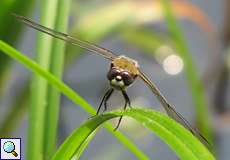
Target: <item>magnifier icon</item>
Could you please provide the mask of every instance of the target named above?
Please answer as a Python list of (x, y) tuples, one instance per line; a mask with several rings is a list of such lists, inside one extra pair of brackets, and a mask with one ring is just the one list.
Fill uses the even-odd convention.
[(8, 141), (4, 143), (3, 146), (3, 150), (8, 153), (10, 153), (14, 155), (16, 158), (18, 156), (17, 152), (15, 150), (15, 146), (13, 142), (12, 141)]

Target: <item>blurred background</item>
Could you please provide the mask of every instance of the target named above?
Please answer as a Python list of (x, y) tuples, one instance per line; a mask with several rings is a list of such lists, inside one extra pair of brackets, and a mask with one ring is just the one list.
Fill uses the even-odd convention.
[[(171, 7), (179, 25), (189, 52), (190, 58), (178, 53), (178, 42), (168, 28), (164, 16), (164, 12), (158, 0), (147, 1), (109, 0), (72, 0), (70, 8), (68, 34), (80, 37), (85, 40), (96, 43), (118, 54), (124, 54), (137, 60), (144, 71), (157, 85), (170, 103), (192, 124), (201, 130), (213, 143), (215, 155), (220, 160), (227, 160), (230, 156), (230, 88), (229, 84), (230, 58), (229, 46), (230, 42), (230, 0), (203, 0), (171, 0)], [(21, 65), (3, 54), (0, 55), (0, 137), (21, 137), (23, 142), (23, 154), (25, 154), (27, 139), (29, 90), (31, 73)], [(109, 86), (106, 76), (110, 62), (83, 50), (76, 46), (67, 45), (65, 52), (65, 63), (63, 81), (74, 89), (92, 105), (97, 108), (103, 95)], [(0, 0), (0, 39), (7, 42), (29, 57), (34, 58), (36, 35), (36, 31), (20, 24), (8, 14), (13, 12), (23, 15), (39, 22), (40, 2), (35, 0), (10, 1), (6, 0)], [(175, 153), (164, 143), (158, 138), (133, 120), (128, 118), (124, 118), (120, 127), (121, 131), (128, 137), (152, 159), (177, 159)], [(104, 129), (100, 129), (84, 153), (82, 159), (106, 160), (127, 159), (137, 159), (122, 144)], [(90, 115), (62, 95), (58, 132), (58, 146), (62, 143), (69, 134), (90, 116)], [(127, 92), (130, 97), (132, 106), (145, 107), (150, 107), (159, 111), (163, 111), (154, 96), (139, 79), (132, 87), (128, 88)], [(109, 110), (120, 108), (124, 102), (120, 93), (116, 92), (109, 101)], [(198, 94), (193, 90), (198, 86)], [(118, 120), (113, 120), (114, 126)], [(189, 64), (191, 59), (194, 64)], [(197, 78), (200, 83), (195, 83)]]

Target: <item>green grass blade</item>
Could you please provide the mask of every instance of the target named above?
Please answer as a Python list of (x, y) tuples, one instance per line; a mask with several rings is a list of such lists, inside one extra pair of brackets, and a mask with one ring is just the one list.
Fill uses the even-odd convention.
[[(57, 133), (59, 112), (60, 104), (60, 92), (54, 87), (50, 85), (49, 84), (48, 90), (47, 107), (45, 121), (44, 141), (43, 146), (44, 144), (44, 155), (48, 158), (46, 159), (50, 159), (56, 148)], [(50, 62), (50, 72), (59, 79), (61, 79), (63, 70), (64, 56), (65, 47), (65, 43), (56, 39), (53, 39), (53, 43), (52, 48)], [(70, 0), (58, 0), (56, 20), (54, 29), (62, 32), (66, 32), (67, 31), (69, 12), (70, 4)]]
[[(40, 67), (37, 63), (32, 60), (31, 60), (10, 46), (4, 42), (0, 40), (0, 50), (1, 50), (6, 54), (12, 58), (26, 66), (29, 69), (39, 75), (45, 79), (51, 84), (54, 86), (67, 97), (75, 103), (82, 107), (83, 109), (92, 115), (95, 115), (96, 112), (94, 108), (87, 102), (74, 91), (66, 85), (61, 81), (47, 71)], [(148, 160), (149, 159), (142, 151), (138, 149), (136, 145), (132, 143), (129, 139), (120, 132), (118, 131), (114, 132), (113, 129), (114, 129), (112, 125), (110, 124), (106, 124), (105, 126), (107, 130), (111, 133), (125, 146), (137, 157), (140, 159), (144, 160)]]
[(52, 159), (53, 160), (71, 159), (75, 155), (78, 150), (81, 151), (81, 146), (86, 140), (87, 142), (90, 135), (96, 130), (98, 126), (111, 119), (119, 116), (123, 115), (131, 117), (153, 132), (159, 137), (166, 143), (167, 143), (172, 150), (176, 152), (177, 156), (181, 159), (186, 160), (212, 160), (216, 159), (213, 156), (202, 143), (187, 130), (179, 124), (162, 113), (147, 109), (129, 109), (125, 111), (115, 111), (103, 114), (104, 115), (97, 116), (89, 120), (83, 124), (72, 133), (60, 147)]
[[(29, 110), (29, 115), (28, 134), (27, 155), (27, 159), (39, 160), (44, 159), (44, 153), (43, 155), (44, 148), (43, 148), (45, 125), (45, 115), (47, 99), (47, 81), (40, 76), (34, 74), (32, 78), (31, 85), (31, 96)], [(49, 69), (49, 65), (50, 55), (52, 47), (52, 37), (48, 36), (43, 33), (38, 33), (36, 48), (36, 60), (40, 66), (47, 70)], [(57, 0), (48, 0), (50, 1), (42, 0), (41, 3), (41, 24), (53, 28), (54, 26), (56, 14)]]
[(96, 128), (95, 130), (90, 133), (87, 137), (87, 138), (83, 140), (81, 144), (77, 150), (73, 155), (75, 155), (70, 159), (73, 160), (79, 160), (82, 154), (92, 139), (93, 139), (97, 132)]
[(198, 72), (194, 64), (190, 53), (181, 29), (179, 25), (177, 23), (173, 14), (170, 6), (170, 2), (167, 0), (161, 0), (164, 11), (167, 24), (173, 40), (174, 40), (176, 49), (178, 54), (180, 55), (184, 62), (185, 68), (185, 72), (187, 77), (188, 83), (190, 87), (195, 107), (197, 124), (199, 125), (199, 128), (202, 134), (212, 143), (212, 135), (209, 122), (208, 110), (205, 98), (205, 95), (203, 87), (200, 78), (199, 80)]

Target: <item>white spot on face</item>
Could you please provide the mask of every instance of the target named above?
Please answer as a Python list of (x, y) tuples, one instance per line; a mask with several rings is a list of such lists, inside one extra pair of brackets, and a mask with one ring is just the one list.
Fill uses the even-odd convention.
[(115, 79), (121, 80), (123, 78), (119, 75), (115, 77), (117, 78)]

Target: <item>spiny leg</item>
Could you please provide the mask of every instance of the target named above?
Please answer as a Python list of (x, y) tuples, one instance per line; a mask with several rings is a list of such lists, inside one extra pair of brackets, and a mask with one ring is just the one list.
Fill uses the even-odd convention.
[[(110, 97), (111, 95), (111, 91), (112, 93), (114, 89), (112, 88), (110, 88), (105, 94), (103, 97), (101, 102), (98, 108), (96, 115), (98, 115), (102, 105), (105, 100), (110, 93)], [(108, 100), (108, 99), (107, 98), (107, 100)]]
[[(130, 108), (131, 106), (130, 100), (125, 90), (122, 90), (122, 94), (125, 100), (124, 110), (126, 110), (127, 104), (128, 104)], [(120, 116), (120, 117), (117, 125), (114, 129), (115, 132), (118, 128), (120, 124), (123, 117), (124, 116)]]
[(104, 108), (103, 112), (105, 112), (107, 109), (107, 102), (110, 97), (112, 94), (114, 90), (115, 89), (111, 88), (110, 92), (107, 94), (104, 100)]

